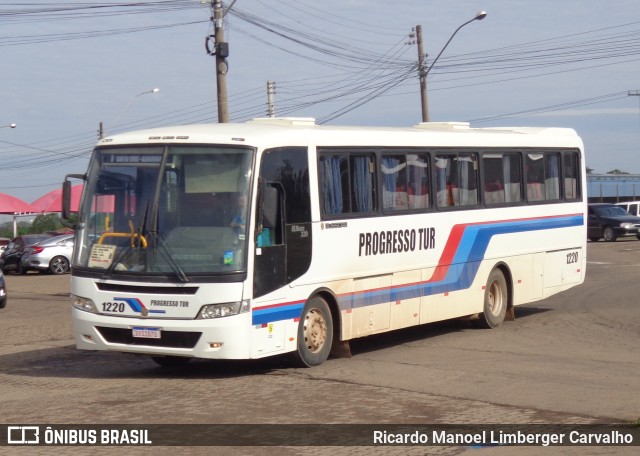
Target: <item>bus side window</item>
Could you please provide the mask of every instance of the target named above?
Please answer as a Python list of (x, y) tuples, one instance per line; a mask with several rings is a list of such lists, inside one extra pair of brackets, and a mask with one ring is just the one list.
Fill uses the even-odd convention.
[(564, 196), (566, 200), (575, 200), (581, 197), (579, 184), (580, 172), (580, 159), (578, 153), (566, 153), (563, 155), (564, 159)]
[(475, 152), (454, 152), (452, 153), (440, 153), (436, 155), (435, 166), (436, 164), (436, 195), (438, 207), (447, 207), (470, 206), (478, 204), (478, 184), (479, 180), (478, 175), (478, 154)]
[(485, 152), (483, 156), (484, 196), (484, 200), (487, 205), (492, 205), (506, 203), (517, 203), (521, 202), (521, 159), (518, 153), (509, 152), (501, 153)]
[(384, 211), (401, 211), (417, 209), (424, 209), (430, 207), (429, 195), (428, 191), (429, 187), (428, 175), (429, 171), (429, 158), (427, 154), (419, 153), (396, 153), (390, 154), (383, 154), (380, 166), (382, 177), (382, 185), (383, 207)]

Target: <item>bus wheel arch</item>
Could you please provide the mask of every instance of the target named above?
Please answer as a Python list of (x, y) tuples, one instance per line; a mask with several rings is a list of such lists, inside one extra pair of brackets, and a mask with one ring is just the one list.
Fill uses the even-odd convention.
[(499, 326), (506, 320), (513, 320), (515, 317), (513, 303), (513, 295), (512, 279), (509, 268), (505, 264), (501, 263), (495, 266), (489, 273), (484, 291), (483, 310), (477, 321), (477, 326), (484, 328), (495, 328)]

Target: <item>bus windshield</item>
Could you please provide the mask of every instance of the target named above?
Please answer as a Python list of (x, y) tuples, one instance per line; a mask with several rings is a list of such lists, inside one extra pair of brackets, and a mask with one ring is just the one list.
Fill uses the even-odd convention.
[(254, 159), (254, 151), (250, 148), (206, 146), (161, 146), (156, 147), (98, 148), (88, 171), (85, 195), (78, 222), (79, 233), (74, 254), (74, 266), (91, 270), (100, 270), (108, 276), (122, 274), (176, 276), (185, 282), (191, 274), (215, 274), (245, 270), (248, 210), (247, 202), (250, 194), (250, 176)]

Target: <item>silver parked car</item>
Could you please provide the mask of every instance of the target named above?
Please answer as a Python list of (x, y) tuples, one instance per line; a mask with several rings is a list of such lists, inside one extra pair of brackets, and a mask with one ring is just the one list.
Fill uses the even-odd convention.
[(22, 271), (35, 270), (57, 274), (63, 274), (69, 272), (74, 245), (74, 234), (65, 234), (67, 235), (56, 236), (42, 241), (26, 249), (21, 259)]

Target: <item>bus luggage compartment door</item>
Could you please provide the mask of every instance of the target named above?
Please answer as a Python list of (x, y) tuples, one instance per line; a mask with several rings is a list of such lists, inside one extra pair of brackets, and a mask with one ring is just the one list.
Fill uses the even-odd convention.
[(390, 289), (392, 281), (392, 275), (381, 275), (353, 280), (353, 287), (354, 297), (352, 303), (353, 316), (352, 323), (352, 333), (354, 337), (359, 337), (389, 329), (391, 314)]

